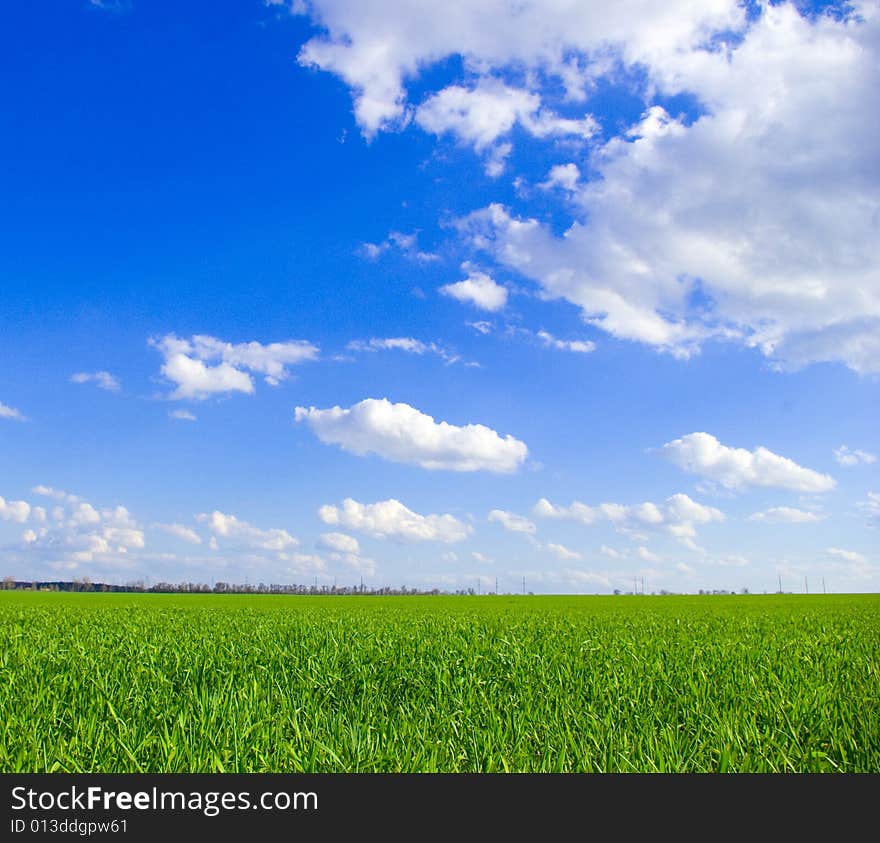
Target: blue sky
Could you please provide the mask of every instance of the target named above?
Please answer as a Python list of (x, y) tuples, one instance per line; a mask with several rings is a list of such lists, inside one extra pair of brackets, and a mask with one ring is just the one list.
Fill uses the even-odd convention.
[(879, 9), (877, 4), (619, 3), (449, 3), (338, 0), (176, 4), (77, 0), (52, 9), (16, 7), (4, 27), (0, 202), (0, 573), (20, 578), (352, 583), (401, 586), (521, 590), (606, 593), (644, 579), (649, 590), (776, 589), (780, 574), (787, 589), (876, 591), (879, 586), (878, 374), (880, 370), (880, 171), (877, 166)]

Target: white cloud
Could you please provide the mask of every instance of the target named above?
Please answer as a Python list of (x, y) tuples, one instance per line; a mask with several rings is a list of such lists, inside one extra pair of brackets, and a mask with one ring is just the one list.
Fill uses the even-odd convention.
[(449, 131), (479, 151), (484, 149), (510, 130), (516, 122), (536, 112), (540, 105), (540, 98), (524, 90), (512, 88), (495, 79), (482, 79), (476, 87), (470, 89), (455, 85), (445, 88), (424, 101), (416, 112), (416, 122), (425, 130), (439, 135)]
[(109, 13), (120, 14), (131, 11), (132, 5), (131, 0), (89, 0), (90, 5)]
[(778, 455), (760, 446), (751, 451), (725, 446), (709, 433), (695, 432), (665, 444), (661, 450), (662, 454), (684, 471), (702, 476), (732, 490), (737, 490), (749, 487), (773, 487), (811, 493), (826, 492), (836, 487), (836, 481), (831, 477), (803, 467), (789, 459)]
[(841, 466), (848, 467), (853, 467), (860, 464), (873, 464), (877, 459), (875, 455), (865, 451), (856, 449), (849, 449), (845, 444), (833, 450), (835, 459)]
[(193, 413), (187, 410), (179, 409), (168, 412), (169, 418), (176, 420), (182, 420), (196, 422), (197, 418)]
[[(564, 569), (557, 575), (561, 580), (567, 584), (575, 586), (600, 585), (607, 588), (611, 588), (611, 581), (605, 574), (589, 571), (570, 569)], [(551, 572), (547, 579), (553, 578), (554, 574)]]
[[(586, 115), (579, 119), (564, 118), (541, 106), (541, 97), (524, 89), (512, 87), (495, 78), (483, 77), (472, 87), (451, 85), (428, 97), (415, 111), (415, 121), (424, 130), (437, 135), (452, 133), (461, 143), (472, 146), (478, 152), (486, 151), (518, 124), (530, 134), (537, 137), (573, 135), (585, 139), (591, 137), (599, 128), (592, 116)], [(487, 166), (487, 173), (496, 178), (503, 170), (503, 161), (511, 150), (502, 146), (493, 148)]]
[(422, 262), (431, 262), (440, 259), (437, 254), (423, 251), (418, 248), (418, 233), (406, 234), (392, 230), (386, 239), (380, 243), (363, 243), (360, 249), (361, 255), (369, 260), (374, 261), (390, 250), (398, 251), (406, 257)]
[(862, 580), (873, 578), (877, 572), (877, 566), (873, 564), (862, 554), (858, 552), (840, 548), (831, 547), (826, 549), (826, 554), (839, 561), (830, 562), (830, 570), (849, 579)]
[(81, 499), (77, 496), (67, 492), (42, 485), (37, 485), (31, 490), (35, 494), (52, 498), (61, 501), (66, 501), (72, 503), (76, 503)]
[(563, 545), (555, 543), (548, 543), (544, 546), (558, 558), (562, 560), (578, 560), (582, 559), (581, 554), (575, 551), (569, 549)]
[(299, 545), (298, 539), (283, 529), (274, 528), (263, 530), (232, 515), (215, 510), (210, 513), (203, 513), (196, 516), (199, 522), (207, 524), (218, 544), (220, 540), (227, 540), (237, 546), (252, 549), (282, 552)]
[(776, 523), (801, 523), (818, 522), (824, 517), (816, 513), (786, 506), (779, 507), (773, 507), (764, 511), (754, 513), (747, 518), (750, 521)]
[(450, 514), (421, 515), (410, 510), (399, 501), (391, 499), (370, 504), (364, 504), (346, 497), (341, 508), (330, 505), (321, 506), (318, 515), (324, 523), (365, 533), (375, 538), (396, 540), (406, 542), (436, 541), (454, 543), (466, 539), (473, 529)]
[(347, 348), (352, 351), (363, 352), (398, 351), (418, 355), (434, 354), (449, 363), (459, 362), (461, 358), (453, 352), (434, 342), (427, 343), (410, 337), (393, 337), (391, 338), (371, 338), (367, 340), (355, 340), (348, 343)]
[(866, 500), (857, 505), (859, 509), (868, 517), (868, 526), (880, 526), (880, 493), (872, 492), (868, 492)]
[(694, 568), (682, 562), (678, 562), (675, 567), (678, 572), (683, 574), (687, 576), (693, 576), (696, 572)]
[(603, 555), (616, 560), (626, 558), (627, 554), (626, 552), (617, 550), (606, 545), (602, 545), (599, 552)]
[(510, 435), (502, 437), (492, 429), (480, 424), (460, 426), (440, 422), (405, 403), (392, 403), (386, 399), (365, 399), (346, 410), (337, 406), (329, 409), (297, 407), (295, 411), (296, 422), (305, 421), (323, 443), (338, 445), (347, 451), (361, 456), (372, 453), (394, 462), (415, 464), (427, 469), (441, 469), (457, 471), (487, 471), (505, 473), (514, 472), (526, 458), (528, 450), (525, 444)]
[(101, 514), (90, 504), (86, 502), (80, 502), (73, 511), (70, 517), (72, 525), (88, 525), (100, 523), (101, 519)]
[(196, 531), (184, 525), (173, 523), (169, 524), (159, 523), (154, 523), (154, 528), (180, 539), (188, 543), (197, 545), (202, 543), (202, 539)]
[(480, 309), (492, 312), (496, 312), (504, 308), (507, 302), (508, 292), (506, 288), (498, 284), (488, 275), (466, 264), (462, 267), (468, 274), (467, 278), (459, 282), (448, 284), (439, 288), (442, 294), (472, 305)]
[(532, 534), (536, 531), (536, 526), (533, 522), (526, 518), (503, 510), (493, 509), (488, 516), (488, 521), (499, 523), (508, 531)]
[(91, 373), (81, 372), (73, 374), (70, 379), (72, 383), (83, 384), (93, 382), (101, 389), (112, 392), (119, 392), (121, 389), (121, 385), (117, 377), (106, 371), (99, 371)]
[[(837, 14), (800, 14), (796, 3), (753, 4), (751, 16), (738, 0), (666, 4), (629, 0), (613, 4), (559, 0), (441, 4), (378, 0), (314, 0), (307, 8), (321, 31), (300, 50), (300, 62), (338, 75), (353, 91), (356, 118), (368, 138), (385, 129), (401, 129), (412, 119), (431, 132), (451, 132), (488, 156), (487, 171), (498, 176), (512, 152), (506, 136), (516, 124), (536, 137), (590, 130), (547, 109), (550, 99), (570, 112), (603, 82), (643, 97), (645, 113), (628, 129), (606, 124), (609, 139), (589, 154), (590, 179), (576, 183), (566, 174), (566, 209), (575, 204), (574, 220), (560, 237), (543, 218), (519, 218), (497, 204), (472, 217), (476, 245), (539, 284), (544, 297), (563, 299), (580, 308), (586, 320), (615, 336), (687, 357), (711, 337), (757, 348), (781, 368), (794, 368), (818, 361), (840, 361), (859, 372), (880, 372), (880, 241), (878, 230), (880, 172), (876, 166), (880, 25), (877, 0), (858, 0)], [(465, 77), (433, 91), (425, 73), (450, 56), (460, 57)], [(695, 104), (689, 117), (667, 113), (659, 103), (681, 94)], [(424, 101), (414, 109), (403, 82), (429, 83)]]
[(740, 568), (747, 567), (751, 564), (748, 558), (738, 554), (729, 554), (721, 557), (711, 558), (703, 560), (710, 564), (715, 564), (722, 567), (731, 567)]
[(494, 327), (492, 323), (485, 321), (476, 321), (474, 322), (466, 322), (467, 325), (482, 335), (487, 335), (493, 331)]
[(568, 192), (573, 192), (578, 188), (581, 175), (580, 169), (573, 162), (561, 165), (556, 165), (549, 171), (547, 179), (539, 185), (543, 189), (548, 190), (558, 188)]
[[(38, 485), (33, 491), (63, 502), (53, 512), (53, 525), (27, 531), (24, 538), (29, 552), (36, 553), (60, 570), (73, 569), (84, 562), (99, 562), (103, 565), (130, 567), (131, 563), (124, 560), (131, 550), (142, 550), (145, 546), (145, 537), (141, 526), (124, 506), (99, 509), (75, 495)], [(45, 510), (35, 506), (30, 512), (37, 524), (46, 525)], [(19, 508), (19, 521), (24, 514), (24, 508)]]
[(644, 546), (638, 547), (636, 552), (638, 556), (642, 561), (651, 562), (657, 562), (661, 561), (661, 557), (654, 553)]
[(858, 563), (866, 563), (867, 561), (866, 557), (860, 553), (853, 551), (834, 547), (830, 547), (825, 550), (828, 555), (842, 559), (847, 562)]
[(589, 353), (595, 350), (596, 346), (592, 341), (584, 341), (578, 340), (568, 341), (560, 340), (545, 330), (538, 330), (537, 336), (545, 346), (555, 349), (577, 353)]
[(340, 532), (329, 532), (321, 535), (318, 544), (322, 548), (336, 553), (347, 554), (358, 556), (360, 553), (360, 547), (356, 538)]
[(319, 554), (288, 553), (282, 552), (277, 554), (278, 560), (288, 564), (287, 573), (293, 576), (308, 576), (321, 575), (325, 573), (327, 566), (326, 562)]
[(31, 512), (31, 508), (28, 502), (22, 500), (16, 501), (7, 501), (2, 497), (0, 497), (0, 520), (23, 523), (28, 520)]
[(254, 384), (249, 372), (262, 375), (268, 384), (276, 386), (289, 375), (288, 367), (317, 358), (319, 349), (309, 342), (298, 340), (264, 345), (257, 342), (231, 344), (209, 336), (197, 335), (188, 340), (170, 334), (163, 337), (151, 339), (150, 344), (159, 350), (165, 360), (161, 368), (162, 374), (177, 386), (170, 398), (204, 400), (212, 395), (233, 392), (254, 393)]
[[(601, 522), (609, 522), (617, 531), (637, 537), (648, 531), (660, 530), (672, 536), (692, 549), (697, 549), (694, 540), (696, 536), (695, 525), (723, 521), (726, 516), (718, 509), (697, 503), (684, 494), (671, 495), (662, 505), (649, 502), (632, 505), (613, 503), (604, 503), (592, 506), (576, 501), (567, 507), (555, 505), (545, 498), (540, 499), (533, 509), (535, 515), (542, 518), (572, 520), (585, 525), (591, 525)], [(602, 547), (605, 555), (613, 556), (614, 550)]]
[(693, 353), (706, 338), (715, 337), (757, 348), (781, 367), (794, 368), (818, 361), (840, 361), (859, 372), (880, 372), (880, 240), (877, 230), (880, 173), (875, 165), (876, 122), (864, 117), (877, 111), (879, 18), (876, 2), (863, 2), (847, 20), (801, 17), (793, 4), (764, 5), (740, 43), (717, 49), (691, 48), (660, 56), (647, 67), (650, 79), (646, 95), (688, 93), (700, 103), (703, 113), (690, 124), (653, 105), (624, 136), (611, 138), (591, 159), (597, 176), (573, 194), (581, 212), (560, 238), (539, 218), (520, 219), (496, 204), (469, 219), (476, 244), (541, 286), (544, 296), (564, 299), (579, 307), (587, 321), (618, 337), (642, 342), (683, 355)]
[(27, 420), (20, 410), (4, 404), (0, 401), (0, 418), (3, 418), (22, 422)]
[(375, 560), (358, 554), (344, 553), (335, 553), (331, 555), (334, 561), (339, 561), (348, 569), (365, 576), (373, 576), (377, 569)]
[(583, 100), (597, 73), (613, 64), (612, 51), (627, 64), (657, 65), (708, 40), (712, 33), (742, 28), (745, 14), (732, 0), (689, 0), (684, 4), (660, 4), (637, 0), (623, 0), (612, 5), (562, 0), (527, 0), (516, 4), (500, 1), (413, 4), (399, 0), (314, 0), (307, 9), (324, 31), (307, 42), (299, 54), (300, 63), (337, 74), (353, 90), (355, 119), (369, 138), (380, 130), (404, 126), (411, 116), (403, 79), (415, 79), (421, 71), (453, 55), (462, 56), (465, 65), (484, 76), (476, 85), (451, 91), (448, 87), (440, 101), (416, 114), (420, 121), (448, 118), (466, 137), (489, 144), (511, 120), (536, 113), (540, 123), (540, 100), (527, 91), (508, 93), (503, 84), (490, 78), (490, 69), (514, 67), (540, 71), (565, 88), (569, 101)]

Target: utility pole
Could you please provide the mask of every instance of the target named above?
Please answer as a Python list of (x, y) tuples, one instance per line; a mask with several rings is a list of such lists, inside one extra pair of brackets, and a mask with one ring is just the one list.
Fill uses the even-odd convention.
[(522, 592), (524, 596), (526, 593), (526, 581), (525, 577), (523, 577), (522, 582)]
[(778, 574), (778, 578), (779, 586), (778, 593), (782, 594), (782, 590), (781, 573)]
[(633, 593), (634, 595), (638, 594), (637, 585), (637, 579), (638, 578), (634, 577), (634, 589)]
[(805, 593), (809, 595), (808, 580), (806, 574), (804, 578), (805, 580)]
[(825, 579), (823, 575), (822, 580), (823, 595), (827, 594), (825, 584)]
[(495, 582), (495, 593), (497, 596), (498, 592), (498, 578), (496, 575)]

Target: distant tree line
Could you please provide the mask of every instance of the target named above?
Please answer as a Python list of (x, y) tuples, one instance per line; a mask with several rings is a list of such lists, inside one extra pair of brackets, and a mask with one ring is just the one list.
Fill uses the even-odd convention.
[(17, 580), (11, 577), (5, 577), (0, 585), (1, 590), (22, 590), (60, 592), (148, 593), (174, 593), (255, 594), (326, 595), (428, 595), (451, 594), (466, 595), (475, 593), (473, 589), (454, 591), (442, 591), (436, 588), (427, 590), (405, 587), (394, 588), (386, 586), (373, 588), (364, 585), (354, 586), (286, 584), (240, 584), (218, 581), (212, 585), (195, 582), (159, 582), (148, 586), (141, 580), (120, 584), (93, 582), (88, 578), (75, 579), (71, 581), (43, 581)]
[[(159, 582), (148, 586), (142, 579), (122, 584), (94, 583), (87, 577), (66, 581), (45, 581), (17, 580), (7, 575), (0, 583), (0, 590), (19, 590), (65, 592), (143, 593), (216, 594), (263, 594), (367, 596), (396, 595), (472, 595), (480, 593), (472, 588), (456, 590), (422, 589), (402, 587), (397, 588), (386, 586), (374, 588), (362, 584), (353, 586), (288, 584), (239, 584), (219, 581), (212, 584), (193, 582)], [(706, 590), (700, 589), (698, 595), (734, 595), (737, 591), (721, 589)], [(645, 592), (623, 591), (614, 588), (613, 595), (641, 595)], [(650, 593), (665, 596), (677, 593), (661, 589)], [(743, 588), (737, 593), (745, 595), (749, 594), (749, 589)]]

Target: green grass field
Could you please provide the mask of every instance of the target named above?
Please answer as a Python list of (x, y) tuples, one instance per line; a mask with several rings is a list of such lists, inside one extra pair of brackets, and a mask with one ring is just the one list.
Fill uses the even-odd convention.
[(553, 771), (880, 771), (880, 595), (648, 597), (333, 597), (0, 593), (0, 770), (92, 772)]

